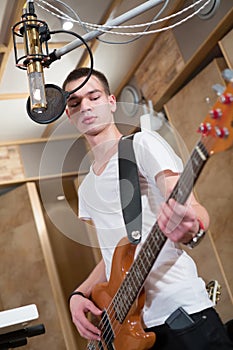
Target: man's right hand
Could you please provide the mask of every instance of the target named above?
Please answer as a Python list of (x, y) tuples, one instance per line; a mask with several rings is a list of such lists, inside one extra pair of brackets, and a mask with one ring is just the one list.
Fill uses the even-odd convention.
[(90, 322), (86, 316), (88, 312), (89, 312), (95, 316), (99, 316), (102, 314), (102, 310), (101, 310), (95, 306), (95, 305), (91, 300), (80, 295), (73, 295), (71, 299), (70, 300), (70, 309), (72, 317), (72, 320), (81, 336), (89, 340), (95, 340), (99, 341), (100, 339), (101, 333), (99, 329)]

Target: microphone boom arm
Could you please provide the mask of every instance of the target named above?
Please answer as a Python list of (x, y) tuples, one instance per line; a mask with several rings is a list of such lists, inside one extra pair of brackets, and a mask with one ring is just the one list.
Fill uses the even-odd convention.
[[(142, 13), (147, 11), (161, 3), (165, 1), (163, 0), (149, 0), (144, 3), (115, 18), (106, 22), (105, 25), (107, 25), (114, 26), (119, 25), (141, 14)], [(61, 56), (66, 55), (64, 54), (68, 53), (82, 45), (84, 43), (79, 39), (75, 39), (75, 40), (68, 44), (58, 49), (54, 50), (50, 56), (50, 60), (49, 60), (48, 64), (50, 64), (54, 61), (61, 58)], [(87, 33), (87, 34), (83, 35), (83, 39), (87, 42), (105, 33), (99, 30), (95, 30), (93, 31)]]

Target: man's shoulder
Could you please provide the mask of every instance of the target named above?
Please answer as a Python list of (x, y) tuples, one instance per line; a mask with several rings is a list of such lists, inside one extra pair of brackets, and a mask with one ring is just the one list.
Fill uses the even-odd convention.
[(82, 189), (86, 186), (88, 186), (88, 184), (91, 178), (91, 173), (92, 173), (90, 169), (89, 172), (86, 174), (81, 176), (80, 180), (78, 180), (78, 191), (82, 191), (80, 190)]
[(134, 144), (136, 144), (148, 146), (151, 144), (162, 143), (167, 144), (167, 143), (163, 137), (157, 133), (158, 132), (152, 131), (143, 130), (136, 133), (135, 132), (134, 140)]

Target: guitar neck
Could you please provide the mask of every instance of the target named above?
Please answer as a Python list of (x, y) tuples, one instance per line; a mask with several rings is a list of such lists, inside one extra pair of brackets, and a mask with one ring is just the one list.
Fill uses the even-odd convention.
[(191, 192), (193, 187), (201, 172), (205, 164), (209, 157), (209, 154), (204, 145), (200, 140), (195, 147), (188, 161), (185, 166), (184, 170), (181, 175), (179, 179), (167, 201), (171, 198), (174, 198), (178, 203), (184, 204)]
[[(112, 301), (118, 320), (122, 323), (127, 315), (133, 303), (137, 297), (157, 257), (166, 241), (166, 237), (160, 229), (156, 221), (146, 240), (143, 244), (136, 258), (132, 264), (126, 276)], [(205, 147), (200, 140), (195, 147), (177, 183), (168, 199), (173, 198), (180, 203), (184, 204), (189, 196), (196, 181), (204, 165), (208, 159), (209, 155)]]

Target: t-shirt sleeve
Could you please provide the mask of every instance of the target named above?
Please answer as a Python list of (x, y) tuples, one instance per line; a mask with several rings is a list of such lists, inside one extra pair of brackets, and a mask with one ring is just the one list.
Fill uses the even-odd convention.
[(183, 168), (182, 161), (176, 154), (172, 148), (163, 137), (162, 137), (156, 132), (144, 131), (136, 134), (134, 138), (134, 147), (136, 160), (140, 170), (143, 176), (153, 179), (159, 172), (167, 170), (171, 170), (173, 172), (178, 173), (182, 172)]
[(91, 218), (87, 208), (86, 203), (82, 194), (82, 184), (81, 184), (78, 191), (78, 217), (83, 220), (90, 220)]

